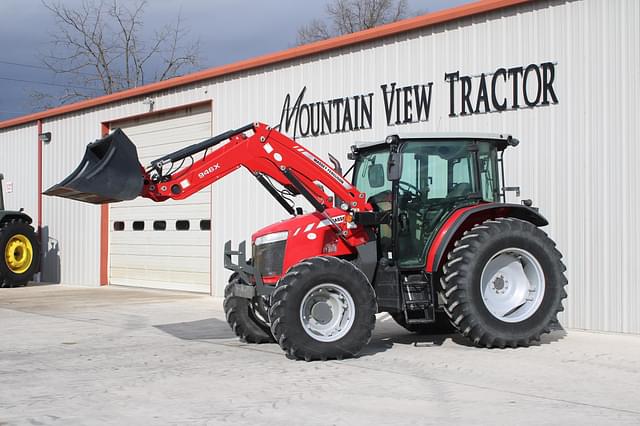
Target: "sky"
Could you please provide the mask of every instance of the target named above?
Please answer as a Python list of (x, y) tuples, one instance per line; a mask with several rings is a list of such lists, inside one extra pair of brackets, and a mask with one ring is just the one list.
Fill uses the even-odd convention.
[[(200, 40), (202, 69), (223, 65), (265, 54), (280, 51), (294, 46), (298, 28), (315, 18), (323, 18), (326, 5), (329, 0), (149, 0), (144, 13), (144, 34), (153, 34), (153, 30), (173, 22), (179, 13), (190, 32), (189, 37)], [(65, 89), (59, 86), (72, 83), (44, 68), (40, 57), (50, 49), (50, 34), (57, 30), (54, 18), (39, 0), (0, 0), (0, 121), (30, 113), (39, 110), (29, 95), (36, 91), (58, 93)], [(408, 0), (411, 11), (431, 12), (471, 2), (471, 0)], [(83, 0), (61, 0), (66, 6), (80, 5)], [(134, 0), (121, 0), (122, 3), (133, 3)]]

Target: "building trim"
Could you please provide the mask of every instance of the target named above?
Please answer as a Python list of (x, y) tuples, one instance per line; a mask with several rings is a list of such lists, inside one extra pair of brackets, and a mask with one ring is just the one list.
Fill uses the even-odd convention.
[(464, 18), (494, 11), (534, 1), (535, 0), (480, 0), (472, 3), (431, 13), (366, 30), (296, 47), (223, 66), (208, 69), (186, 75), (99, 97), (0, 122), (0, 129), (8, 128), (46, 118), (56, 117), (61, 115), (153, 93), (223, 76), (309, 56), (383, 38)]

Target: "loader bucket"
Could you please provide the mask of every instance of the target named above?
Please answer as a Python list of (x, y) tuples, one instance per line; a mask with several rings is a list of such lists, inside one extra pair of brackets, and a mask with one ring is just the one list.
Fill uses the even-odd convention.
[(45, 195), (62, 197), (95, 204), (102, 204), (134, 199), (139, 196), (143, 186), (143, 176), (144, 170), (139, 162), (136, 147), (121, 129), (117, 129), (105, 137), (87, 145), (85, 154), (80, 164), (73, 173), (58, 184), (53, 186), (45, 191)]

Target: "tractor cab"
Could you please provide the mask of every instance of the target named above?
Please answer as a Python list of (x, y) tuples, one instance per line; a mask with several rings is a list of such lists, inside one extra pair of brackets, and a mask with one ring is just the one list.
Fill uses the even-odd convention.
[(517, 145), (518, 141), (510, 136), (486, 134), (441, 134), (433, 134), (389, 136), (385, 141), (352, 147), (351, 158), (355, 160), (353, 184), (367, 195), (368, 202), (378, 211), (390, 212), (391, 221), (379, 225), (379, 253), (384, 257), (395, 260), (401, 269), (424, 269), (430, 240), (450, 213), (465, 205), (497, 202), (504, 198), (501, 162), (503, 152), (508, 145)]

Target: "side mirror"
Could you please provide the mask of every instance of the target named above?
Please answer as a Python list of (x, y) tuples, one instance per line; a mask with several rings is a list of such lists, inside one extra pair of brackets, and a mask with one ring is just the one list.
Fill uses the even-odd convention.
[(402, 154), (398, 152), (392, 150), (389, 156), (387, 168), (387, 176), (388, 180), (393, 181), (400, 180), (402, 173)]
[(369, 186), (372, 188), (378, 188), (384, 186), (385, 181), (384, 178), (384, 169), (382, 164), (373, 164), (368, 167), (368, 176)]

